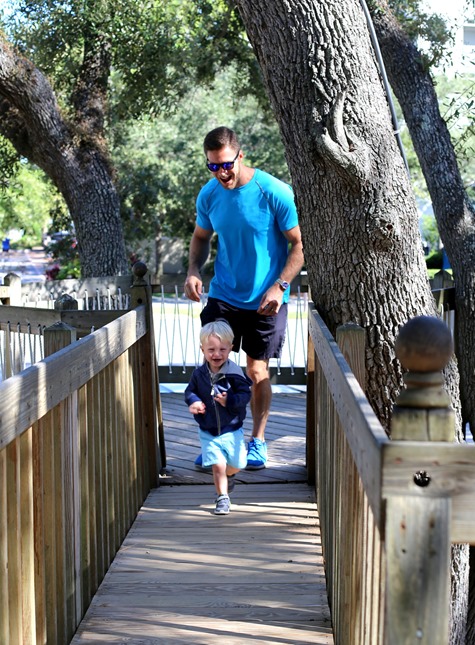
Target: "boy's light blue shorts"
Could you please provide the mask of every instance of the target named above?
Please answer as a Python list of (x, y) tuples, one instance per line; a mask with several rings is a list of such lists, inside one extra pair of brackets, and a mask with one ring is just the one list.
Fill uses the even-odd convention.
[(220, 463), (224, 463), (238, 469), (244, 469), (247, 464), (247, 450), (244, 438), (244, 432), (242, 428), (232, 432), (228, 432), (218, 436), (214, 436), (207, 432), (200, 429), (199, 436), (201, 444), (202, 462), (203, 466), (209, 466)]

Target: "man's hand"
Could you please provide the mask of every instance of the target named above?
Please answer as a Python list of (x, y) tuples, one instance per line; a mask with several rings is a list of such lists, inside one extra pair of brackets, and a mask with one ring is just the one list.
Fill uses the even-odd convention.
[(201, 278), (195, 275), (188, 275), (185, 282), (184, 288), (184, 292), (187, 297), (193, 301), (200, 302), (200, 298), (202, 294), (202, 282)]
[(263, 315), (275, 316), (278, 312), (282, 303), (283, 296), (283, 292), (278, 284), (273, 284), (267, 291), (262, 298), (258, 309), (256, 313)]

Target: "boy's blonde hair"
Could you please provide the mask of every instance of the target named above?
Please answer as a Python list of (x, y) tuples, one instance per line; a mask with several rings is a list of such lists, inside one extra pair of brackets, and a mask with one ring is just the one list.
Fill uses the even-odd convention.
[(234, 338), (234, 334), (229, 324), (223, 320), (218, 320), (206, 324), (201, 328), (200, 335), (200, 344), (202, 345), (207, 342), (210, 336), (216, 336), (221, 342), (226, 342), (232, 345)]

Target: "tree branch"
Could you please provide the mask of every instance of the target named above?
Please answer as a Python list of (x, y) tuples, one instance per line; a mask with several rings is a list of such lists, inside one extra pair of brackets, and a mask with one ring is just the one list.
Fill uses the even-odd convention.
[(64, 148), (65, 141), (70, 139), (68, 128), (64, 122), (51, 87), (47, 79), (31, 62), (17, 54), (11, 46), (0, 36), (0, 116), (0, 130), (12, 143), (20, 154), (25, 155), (43, 168), (47, 159), (54, 165), (53, 159), (57, 158), (58, 151)]
[(372, 166), (368, 148), (357, 139), (355, 135), (345, 128), (343, 121), (343, 110), (345, 98), (345, 93), (341, 92), (336, 99), (328, 116), (328, 129), (322, 124), (315, 133), (315, 145), (320, 155), (335, 165), (352, 184), (366, 183), (370, 176)]

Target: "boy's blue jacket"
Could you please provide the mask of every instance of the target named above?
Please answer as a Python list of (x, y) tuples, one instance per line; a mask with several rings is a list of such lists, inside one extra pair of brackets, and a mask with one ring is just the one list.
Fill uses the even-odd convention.
[[(197, 401), (202, 401), (206, 407), (205, 414), (196, 414), (194, 417), (201, 429), (215, 436), (241, 428), (246, 415), (246, 407), (250, 400), (252, 382), (237, 364), (228, 359), (221, 368), (220, 372), (215, 374), (210, 371), (207, 362), (194, 370), (189, 383), (185, 391), (185, 401), (188, 406)], [(215, 401), (213, 397), (219, 392), (227, 391), (227, 399), (225, 407)]]

